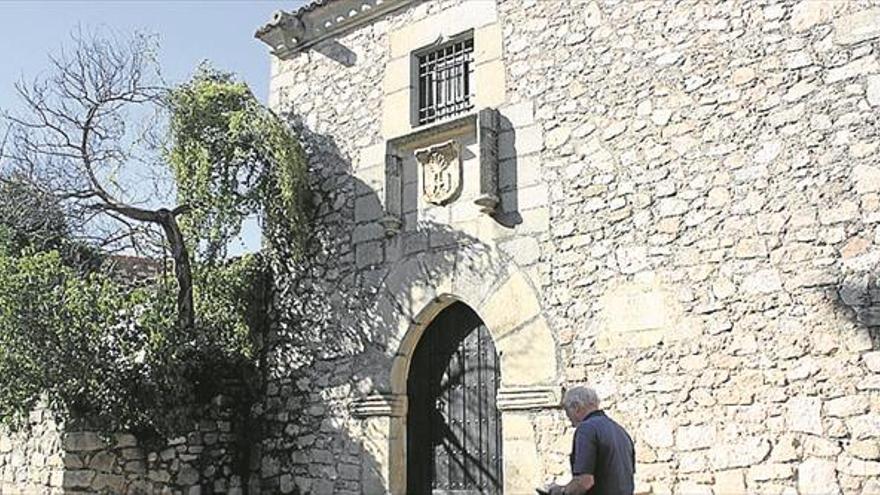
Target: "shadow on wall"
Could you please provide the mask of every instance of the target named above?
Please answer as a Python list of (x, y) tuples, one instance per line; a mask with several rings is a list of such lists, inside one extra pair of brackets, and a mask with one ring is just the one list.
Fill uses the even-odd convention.
[(880, 350), (880, 274), (876, 274), (865, 271), (860, 271), (846, 276), (837, 288), (837, 294), (834, 300), (846, 313), (859, 328), (866, 328), (873, 350)]
[(519, 200), (517, 192), (517, 178), (519, 166), (516, 149), (516, 134), (513, 125), (508, 117), (500, 114), (498, 144), (499, 174), (499, 190), (501, 197), (500, 211), (493, 217), (502, 225), (511, 229), (523, 221), (519, 211)]
[[(387, 418), (354, 419), (351, 409), (354, 400), (379, 391), (391, 390), (391, 373), (402, 325), (410, 325), (417, 315), (407, 314), (413, 300), (433, 291), (424, 281), (442, 279), (467, 264), (472, 274), (505, 271), (504, 264), (494, 262), (490, 248), (473, 237), (442, 224), (426, 221), (406, 226), (399, 234), (387, 238), (379, 220), (383, 214), (380, 175), (372, 185), (352, 175), (352, 160), (332, 137), (315, 133), (297, 118), (288, 116), (302, 141), (309, 159), (310, 187), (314, 198), (304, 259), (297, 261), (282, 255), (275, 260), (275, 289), (271, 331), (264, 348), (267, 378), (264, 399), (255, 412), (263, 420), (259, 454), (251, 468), (260, 472), (251, 479), (252, 491), (291, 493), (371, 493), (387, 491), (381, 466), (386, 464), (387, 445), (377, 445), (371, 433), (371, 419), (381, 422)], [(505, 166), (501, 175), (504, 209), (497, 220), (508, 227), (520, 223), (515, 192), (516, 168), (512, 131), (508, 130)], [(408, 317), (402, 324), (400, 313)]]

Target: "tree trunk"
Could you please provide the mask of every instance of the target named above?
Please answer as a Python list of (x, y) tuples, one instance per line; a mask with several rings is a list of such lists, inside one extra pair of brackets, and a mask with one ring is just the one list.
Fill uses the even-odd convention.
[(174, 212), (163, 209), (159, 211), (160, 223), (165, 233), (174, 263), (175, 274), (178, 284), (177, 307), (179, 328), (186, 329), (193, 327), (194, 323), (194, 310), (192, 273), (189, 255)]

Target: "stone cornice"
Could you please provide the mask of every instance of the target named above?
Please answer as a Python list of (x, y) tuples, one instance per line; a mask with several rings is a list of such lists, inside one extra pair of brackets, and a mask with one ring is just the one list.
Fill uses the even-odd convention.
[(380, 392), (358, 400), (353, 403), (351, 407), (351, 412), (353, 416), (357, 418), (378, 417), (399, 417), (406, 414), (407, 397), (386, 392), (382, 393)]
[(271, 47), (272, 53), (280, 58), (284, 58), (305, 50), (319, 42), (338, 35), (343, 32), (374, 20), (379, 17), (412, 3), (413, 0), (326, 0), (312, 3), (294, 12), (277, 11), (273, 15), (272, 19), (256, 31), (255, 36)]
[(507, 387), (499, 389), (497, 396), (497, 406), (500, 411), (522, 410), (534, 410), (560, 407), (561, 399), (561, 387), (555, 386), (532, 386), (530, 387), (519, 387), (511, 388)]

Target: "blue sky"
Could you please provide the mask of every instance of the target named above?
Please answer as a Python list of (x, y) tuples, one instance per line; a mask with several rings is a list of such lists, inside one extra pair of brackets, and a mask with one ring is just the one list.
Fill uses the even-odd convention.
[[(209, 60), (218, 68), (234, 72), (247, 82), (258, 97), (265, 102), (268, 89), (269, 63), (268, 47), (254, 38), (253, 34), (277, 9), (294, 10), (302, 4), (304, 0), (220, 1), (71, 1), (20, 1), (0, 0), (0, 107), (8, 109), (17, 106), (13, 84), (22, 77), (32, 78), (48, 67), (47, 55), (59, 49), (78, 26), (89, 29), (105, 27), (123, 33), (138, 30), (158, 34), (161, 46), (160, 59), (164, 78), (171, 83), (183, 81), (189, 76), (201, 60)], [(251, 224), (243, 237), (244, 247), (233, 246), (234, 251), (254, 249), (259, 243), (259, 231)]]

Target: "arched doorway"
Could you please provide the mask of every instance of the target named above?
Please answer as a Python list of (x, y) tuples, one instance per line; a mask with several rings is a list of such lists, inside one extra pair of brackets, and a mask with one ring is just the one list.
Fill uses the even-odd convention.
[(442, 310), (426, 328), (413, 353), (407, 380), (407, 494), (501, 494), (504, 486), (502, 476), (502, 439), (501, 416), (495, 402), (500, 382), (500, 362), (489, 330), (477, 314), (465, 304), (456, 302)]

